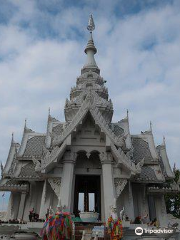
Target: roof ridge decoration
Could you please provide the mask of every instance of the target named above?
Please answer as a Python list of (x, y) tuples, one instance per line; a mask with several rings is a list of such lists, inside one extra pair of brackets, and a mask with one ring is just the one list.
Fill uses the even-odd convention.
[(127, 108), (126, 114), (127, 115), (116, 123), (126, 122), (129, 122), (129, 110)]
[(14, 133), (12, 131), (12, 135), (11, 144), (15, 143), (14, 142)]
[(52, 151), (47, 150), (44, 146), (43, 150), (44, 152), (44, 156), (41, 160), (41, 164), (37, 159), (34, 158), (36, 157), (33, 157), (33, 161), (35, 165), (35, 170), (38, 171), (44, 170), (48, 165), (52, 163), (57, 161), (57, 159), (59, 156), (59, 155), (63, 153), (66, 148), (67, 144), (65, 140), (62, 145), (59, 147), (57, 146), (52, 149)]
[(169, 161), (169, 160), (166, 147), (165, 139), (163, 137), (163, 144), (156, 147), (159, 157), (160, 161), (162, 161), (165, 169), (164, 170), (167, 175), (167, 178), (171, 178), (170, 179), (174, 178), (175, 175), (171, 168)]
[(4, 168), (2, 162), (1, 163), (1, 176), (3, 176)]
[(166, 139), (164, 135), (163, 138), (163, 145), (166, 146)]
[(27, 119), (25, 119), (24, 130), (25, 133), (34, 133), (36, 132), (31, 129), (27, 127)]
[(150, 131), (152, 134), (152, 121), (150, 121)]
[(51, 110), (49, 106), (48, 111), (48, 122), (50, 121), (54, 121), (52, 122), (57, 121), (59, 121), (57, 119), (51, 116)]
[(141, 135), (153, 135), (152, 122), (151, 120), (149, 123), (149, 130), (141, 131)]
[(162, 143), (156, 146), (156, 149), (162, 148), (161, 149), (165, 148), (166, 150), (166, 139), (164, 135), (163, 138)]
[(21, 141), (20, 147), (17, 154), (19, 156), (17, 157), (22, 157), (25, 151), (28, 140), (29, 140), (34, 137), (39, 136), (46, 136), (46, 134), (44, 133), (39, 133), (32, 130), (28, 128), (27, 127), (27, 121), (25, 118), (25, 122), (23, 134)]
[(17, 157), (16, 159), (17, 155), (17, 154), (16, 152), (13, 158), (13, 162), (12, 160), (11, 166), (8, 171), (7, 176), (13, 177), (14, 175), (15, 169), (16, 171), (17, 162)]
[(11, 142), (9, 151), (8, 155), (3, 171), (3, 176), (10, 175), (9, 173), (12, 168), (12, 166), (16, 165), (15, 164), (14, 161), (15, 163), (15, 159), (17, 155), (18, 150), (20, 146), (20, 144), (15, 142), (14, 139), (14, 134), (12, 134)]
[(57, 119), (52, 117), (51, 115), (50, 108), (48, 110), (48, 114), (47, 127), (46, 132), (45, 143), (47, 148), (49, 148), (51, 144), (52, 133), (53, 123), (57, 122), (58, 123), (59, 123), (59, 119), (58, 121)]
[(132, 171), (132, 175), (135, 175), (141, 173), (141, 169), (144, 164), (144, 158), (139, 162), (136, 164), (131, 161), (124, 153), (120, 148), (118, 150), (114, 144), (111, 144), (111, 148), (114, 156), (115, 156), (116, 159), (118, 159), (118, 164), (122, 164), (128, 169)]

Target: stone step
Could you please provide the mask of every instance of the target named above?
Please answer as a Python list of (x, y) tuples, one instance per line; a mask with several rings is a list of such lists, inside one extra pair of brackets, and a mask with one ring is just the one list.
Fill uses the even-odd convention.
[[(79, 223), (75, 223), (75, 232), (74, 230), (75, 236), (75, 240), (82, 240), (83, 231), (85, 230), (84, 240), (88, 240), (91, 239), (95, 240), (94, 239), (94, 237), (91, 237), (91, 232), (94, 227), (95, 226), (99, 226), (104, 225), (106, 224), (101, 222), (93, 223), (86, 223), (80, 222), (82, 223), (77, 222)], [(99, 237), (98, 236), (98, 240), (110, 240), (109, 235), (108, 236), (106, 231), (105, 230), (104, 237), (105, 238)]]

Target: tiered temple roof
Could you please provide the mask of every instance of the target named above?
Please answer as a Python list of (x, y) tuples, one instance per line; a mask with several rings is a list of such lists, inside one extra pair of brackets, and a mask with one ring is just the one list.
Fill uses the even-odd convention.
[[(34, 162), (35, 158), (41, 165), (41, 161), (45, 156), (46, 151), (50, 152), (53, 147), (59, 143), (61, 144), (71, 134), (72, 128), (77, 128), (76, 124), (71, 128), (71, 123), (63, 122), (65, 123), (60, 122), (49, 115), (48, 117), (47, 132), (43, 134), (37, 133), (25, 127), (21, 144), (16, 143), (12, 140), (6, 164), (3, 170), (0, 190), (12, 191), (12, 186), (20, 191), (23, 187), (28, 185), (28, 181), (37, 180), (42, 180), (44, 175), (35, 169), (38, 162)], [(127, 156), (135, 166), (143, 160), (145, 160), (140, 172), (135, 176), (134, 181), (148, 183), (163, 183), (170, 179), (174, 179), (174, 174), (171, 169), (167, 155), (165, 143), (156, 147), (154, 143), (152, 131), (148, 131), (137, 135), (131, 135), (128, 131), (129, 119), (125, 118), (119, 122), (106, 125), (106, 130), (109, 137), (113, 139), (114, 145), (116, 145), (118, 140), (124, 138), (125, 147), (124, 148), (123, 154)], [(130, 137), (124, 137), (125, 134), (129, 134)], [(101, 122), (100, 127), (103, 127)]]

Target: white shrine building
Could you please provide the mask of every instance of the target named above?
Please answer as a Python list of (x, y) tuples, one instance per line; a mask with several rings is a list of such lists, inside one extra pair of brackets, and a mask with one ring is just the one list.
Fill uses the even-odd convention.
[(124, 207), (126, 216), (133, 221), (138, 216), (143, 216), (148, 213), (149, 221), (157, 218), (161, 226), (167, 226), (167, 216), (164, 195), (169, 192), (177, 192), (180, 190), (176, 184), (167, 185), (167, 180), (174, 180), (174, 174), (171, 168), (167, 154), (165, 140), (162, 145), (156, 146), (153, 137), (152, 129), (133, 136), (130, 131), (128, 113), (125, 118), (116, 122), (112, 122), (113, 112), (113, 104), (108, 94), (104, 79), (100, 74), (100, 70), (96, 63), (94, 56), (97, 51), (93, 41), (92, 32), (94, 29), (94, 23), (91, 16), (88, 28), (90, 32), (90, 37), (85, 50), (87, 61), (81, 70), (81, 74), (76, 80), (75, 86), (71, 88), (69, 99), (66, 99), (64, 110), (65, 118), (65, 122), (56, 119), (49, 113), (47, 123), (47, 131), (44, 133), (38, 133), (30, 129), (25, 125), (21, 143), (16, 143), (13, 137), (6, 163), (2, 170), (2, 178), (0, 182), (0, 191), (11, 191), (8, 207), (6, 219), (21, 219), (28, 221), (29, 210), (33, 208), (41, 219), (45, 219), (45, 214), (50, 206), (55, 210), (59, 201), (73, 214), (78, 213), (80, 193), (84, 198), (84, 211), (89, 212), (90, 202), (89, 197), (91, 193), (95, 213), (99, 213), (99, 218), (102, 222), (106, 221), (110, 214), (110, 208), (115, 202), (119, 213)]

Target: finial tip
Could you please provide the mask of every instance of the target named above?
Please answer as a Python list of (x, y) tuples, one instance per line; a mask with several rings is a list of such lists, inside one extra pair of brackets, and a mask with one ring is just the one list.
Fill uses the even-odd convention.
[(163, 137), (163, 143), (165, 146), (166, 143), (166, 139), (164, 135)]
[(25, 118), (25, 121), (24, 128), (28, 127), (27, 126), (27, 118)]
[(95, 26), (92, 14), (91, 14), (89, 18), (88, 25), (87, 27), (88, 31), (92, 32), (95, 28)]
[(127, 119), (129, 116), (129, 110), (127, 108)]
[(150, 130), (152, 133), (152, 121), (150, 121)]
[(173, 170), (174, 174), (176, 171), (176, 163), (174, 163)]
[(14, 143), (14, 132), (12, 132), (12, 135), (11, 142)]

